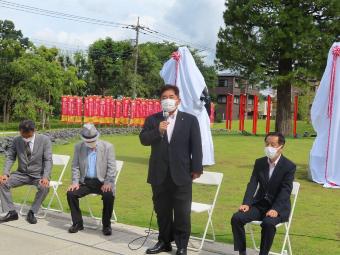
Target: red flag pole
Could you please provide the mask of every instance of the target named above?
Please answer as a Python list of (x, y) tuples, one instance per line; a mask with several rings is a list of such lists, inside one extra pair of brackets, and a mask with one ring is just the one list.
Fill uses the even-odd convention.
[(239, 131), (242, 131), (242, 124), (243, 108), (243, 95), (240, 95), (239, 100)]
[(213, 126), (215, 118), (215, 107), (214, 103), (211, 102), (210, 106), (211, 110), (210, 114), (209, 118), (210, 116), (210, 123), (211, 127)]
[(239, 129), (240, 131), (244, 131), (244, 127), (245, 113), (246, 97), (247, 96), (243, 94), (241, 95), (240, 96), (240, 110), (239, 117), (240, 115), (239, 120)]
[(268, 94), (267, 101), (267, 109), (266, 124), (266, 134), (268, 134), (270, 130), (270, 125), (271, 109), (271, 98)]
[(229, 94), (229, 121), (230, 119), (229, 124), (229, 130), (231, 130), (231, 128), (233, 121), (233, 112), (234, 98), (233, 94)]
[(229, 95), (227, 95), (226, 98), (226, 102), (225, 117), (226, 125), (226, 129), (228, 129), (229, 123)]
[(295, 96), (294, 99), (294, 121), (293, 134), (296, 139), (297, 133), (297, 122), (298, 106), (298, 96)]
[(258, 96), (256, 95), (254, 95), (254, 99), (253, 104), (254, 102), (253, 109), (253, 127), (252, 131), (255, 136), (257, 133), (257, 128), (258, 112)]
[(231, 94), (227, 94), (226, 107), (226, 113), (225, 111), (226, 119), (226, 129), (231, 130), (232, 126), (233, 109), (233, 95)]
[(244, 131), (245, 114), (246, 110), (246, 95), (243, 95), (243, 104), (242, 109), (243, 107), (242, 116), (242, 131)]
[(244, 125), (246, 112), (246, 103), (247, 97), (244, 93), (243, 98), (243, 113), (242, 117), (243, 115), (242, 122), (242, 131), (244, 131), (245, 127), (244, 129)]

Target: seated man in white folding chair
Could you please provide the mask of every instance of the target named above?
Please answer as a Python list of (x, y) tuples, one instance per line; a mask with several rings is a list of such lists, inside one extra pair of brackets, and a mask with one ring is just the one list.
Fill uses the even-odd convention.
[(260, 158), (255, 161), (254, 169), (251, 176), (242, 204), (237, 212), (231, 217), (231, 222), (234, 239), (234, 247), (235, 251), (239, 251), (240, 255), (246, 255), (246, 239), (244, 225), (252, 221), (262, 221), (261, 241), (260, 248), (260, 255), (264, 255), (269, 254), (276, 231), (276, 225), (280, 223), (288, 221), (291, 208), (290, 197), (292, 190), (296, 165), (282, 155), (282, 151), (285, 144), (285, 138), (281, 133), (277, 132), (267, 133), (265, 140), (265, 151), (266, 157)]
[[(0, 223), (16, 220), (19, 218), (12, 200), (11, 189), (17, 187), (24, 185), (35, 185), (38, 190), (30, 210), (29, 211), (26, 220), (31, 224), (36, 224), (37, 222), (36, 216), (42, 203), (48, 194), (49, 190), (49, 183), (52, 167), (52, 145), (50, 140), (47, 136), (35, 133), (35, 123), (31, 120), (23, 120), (19, 125), (20, 136), (14, 138), (7, 152), (7, 157), (4, 169), (4, 174), (0, 178), (0, 196), (3, 209), (7, 214), (3, 217), (0, 218)], [(10, 171), (17, 158), (18, 160), (18, 166), (17, 171), (11, 172)]]
[(99, 133), (93, 124), (85, 124), (80, 135), (83, 141), (75, 145), (74, 156), (72, 166), (72, 185), (68, 188), (67, 197), (68, 203), (70, 207), (73, 225), (69, 229), (69, 233), (74, 233), (84, 229), (82, 216), (79, 206), (79, 198), (83, 197), (89, 194), (94, 193), (102, 195), (103, 204), (102, 219), (103, 228), (102, 230), (104, 235), (112, 235), (111, 222), (115, 192), (116, 163), (113, 145), (107, 142), (99, 140)]

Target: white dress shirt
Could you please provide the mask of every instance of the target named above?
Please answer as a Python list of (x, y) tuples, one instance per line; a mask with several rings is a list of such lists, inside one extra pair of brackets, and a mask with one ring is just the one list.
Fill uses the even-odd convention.
[(176, 108), (176, 111), (171, 115), (167, 118), (167, 122), (169, 123), (167, 127), (167, 132), (168, 142), (170, 143), (174, 128), (176, 120), (178, 110)]
[(279, 157), (274, 161), (276, 162), (271, 162), (271, 161), (268, 157), (269, 171), (269, 179), (270, 179), (273, 173), (273, 171), (274, 171), (277, 164), (281, 157), (281, 155), (279, 155)]

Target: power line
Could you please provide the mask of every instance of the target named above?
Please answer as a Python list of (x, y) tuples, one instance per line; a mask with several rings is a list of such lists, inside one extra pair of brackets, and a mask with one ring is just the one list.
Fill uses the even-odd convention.
[[(137, 26), (118, 22), (104, 20), (91, 18), (60, 12), (53, 11), (21, 4), (18, 4), (10, 1), (0, 0), (0, 7), (24, 12), (34, 14), (66, 20), (68, 20), (90, 24), (104, 26), (119, 28), (124, 29), (136, 30)], [(154, 30), (144, 26), (138, 26), (140, 33), (142, 29), (144, 35), (168, 41), (172, 41), (180, 45), (187, 45), (202, 51), (213, 51), (215, 50), (206, 46), (194, 43), (189, 42), (161, 32)]]
[(193, 48), (199, 48), (203, 50), (212, 51), (214, 51), (214, 49), (208, 47), (203, 45), (197, 44), (196, 43), (194, 44), (190, 42), (180, 39), (177, 38), (171, 35), (166, 34), (149, 28), (146, 28), (145, 31), (146, 32), (150, 34), (156, 34), (159, 38), (163, 38), (168, 40), (172, 40), (176, 42), (176, 41), (180, 43), (180, 44), (184, 44), (189, 46), (191, 45), (196, 46)]
[(19, 4), (7, 1), (1, 0), (0, 1), (0, 6), (5, 8), (12, 9), (24, 12), (45, 16), (62, 19), (75, 21), (104, 26), (117, 27), (125, 28), (126, 27), (130, 25), (126, 24), (116, 22), (103, 20), (91, 18), (60, 12), (53, 11), (39, 8), (26, 5)]

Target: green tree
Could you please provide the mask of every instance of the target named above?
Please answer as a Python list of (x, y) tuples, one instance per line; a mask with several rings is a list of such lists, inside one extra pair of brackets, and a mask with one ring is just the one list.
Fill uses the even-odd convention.
[[(87, 62), (82, 58), (78, 61), (78, 65), (76, 65), (82, 74), (86, 74), (86, 79), (84, 76), (78, 77), (87, 80), (87, 86), (86, 93), (109, 94), (115, 96), (132, 96), (133, 92), (133, 85), (136, 81), (136, 92), (138, 97), (157, 97), (160, 88), (164, 83), (159, 74), (163, 65), (170, 57), (172, 52), (176, 51), (178, 47), (173, 43), (160, 43), (148, 42), (139, 45), (139, 53), (137, 75), (134, 74), (135, 58), (133, 54), (133, 49), (130, 42), (124, 41), (115, 42), (108, 38), (104, 40), (98, 40), (90, 46), (89, 53), (89, 61)], [(216, 73), (214, 67), (205, 65), (202, 58), (197, 51), (192, 50), (192, 53), (198, 66), (206, 80), (209, 88), (214, 87), (217, 79)], [(73, 59), (78, 59), (75, 55)]]
[(84, 81), (77, 79), (77, 70), (75, 67), (71, 66), (66, 69), (62, 66), (58, 60), (58, 50), (54, 48), (49, 49), (43, 46), (24, 54), (24, 55), (11, 63), (10, 68), (10, 74), (17, 78), (15, 85), (11, 89), (11, 97), (15, 102), (13, 110), (13, 114), (17, 119), (28, 118), (35, 120), (40, 120), (42, 128), (45, 128), (46, 123), (48, 123), (49, 117), (52, 113), (54, 109), (54, 105), (60, 105), (60, 99), (63, 94), (71, 94), (76, 91), (81, 87), (85, 85)]
[(217, 52), (217, 57), (220, 65), (238, 71), (252, 82), (261, 82), (262, 86), (272, 85), (277, 87), (277, 108), (275, 129), (286, 135), (291, 134), (291, 86), (305, 86), (310, 78), (320, 79), (325, 63), (328, 50), (332, 43), (340, 38), (340, 0), (319, 0), (315, 1), (299, 0), (290, 0), (284, 1), (274, 0), (270, 1), (256, 0), (227, 0), (224, 15), (225, 28), (221, 28), (218, 35)]
[(76, 75), (78, 79), (83, 81), (85, 82), (87, 86), (82, 86), (77, 89), (79, 90), (73, 91), (75, 95), (79, 95), (83, 96), (88, 94), (88, 91), (94, 91), (95, 89), (90, 82), (91, 76), (92, 73), (93, 75), (93, 71), (92, 67), (89, 62), (88, 57), (85, 53), (81, 51), (78, 51), (71, 55), (58, 53), (57, 59), (60, 64), (64, 69), (65, 70), (69, 70), (76, 69)]
[(311, 119), (310, 118), (310, 112), (313, 101), (315, 94), (315, 93), (312, 88), (307, 86), (308, 87), (302, 88), (301, 88), (300, 94), (298, 98), (298, 119), (301, 120), (305, 121), (308, 123), (310, 123)]
[(28, 39), (23, 37), (21, 30), (16, 30), (13, 22), (8, 20), (0, 20), (0, 83), (1, 91), (0, 100), (2, 105), (3, 113), (3, 122), (8, 123), (10, 116), (12, 101), (10, 96), (10, 92), (15, 83), (17, 78), (10, 75), (9, 68), (10, 64), (22, 55), (27, 50), (32, 46)]
[[(140, 45), (139, 48), (138, 74), (137, 91), (137, 95), (141, 97), (146, 97), (150, 98), (157, 97), (160, 87), (164, 85), (159, 73), (163, 65), (169, 58), (172, 52), (176, 50), (176, 45), (169, 43), (156, 43), (148, 42)], [(134, 58), (133, 60), (132, 60), (134, 65)]]
[(77, 76), (79, 80), (82, 80), (86, 82), (87, 86), (82, 87), (80, 92), (79, 90), (78, 93), (78, 94), (84, 96), (88, 94), (87, 91), (91, 91), (91, 88), (88, 89), (87, 87), (91, 85), (90, 84), (91, 74), (93, 74), (93, 69), (89, 62), (88, 56), (83, 53), (84, 52), (78, 51), (80, 52), (76, 52), (73, 57), (74, 61), (74, 66), (76, 67), (77, 71)]
[(123, 66), (126, 60), (132, 57), (133, 50), (130, 41), (114, 41), (110, 38), (106, 38), (105, 40), (100, 39), (93, 43), (89, 48), (89, 59), (93, 69), (92, 77), (91, 82), (94, 90), (89, 92), (105, 95), (111, 93), (115, 95), (120, 90), (119, 77), (121, 77)]

